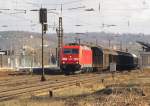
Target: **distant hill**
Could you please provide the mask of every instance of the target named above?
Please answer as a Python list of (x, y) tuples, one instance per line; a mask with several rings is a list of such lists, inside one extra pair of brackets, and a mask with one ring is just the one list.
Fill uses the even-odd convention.
[[(2, 31), (4, 32), (0, 32), (0, 48), (3, 49), (11, 49), (9, 48), (19, 49), (26, 45), (30, 46), (34, 48), (39, 48), (41, 44), (41, 34), (39, 33), (28, 32), (18, 31)], [(56, 44), (56, 38), (52, 37), (49, 36), (51, 35), (45, 35), (44, 38), (44, 44), (47, 45), (54, 47)]]
[(101, 32), (97, 33), (99, 32), (94, 32), (92, 33), (79, 33), (75, 34), (69, 33), (71, 34), (65, 34), (67, 39), (65, 39), (65, 42), (70, 42), (75, 41), (75, 37), (80, 38), (80, 42), (83, 43), (88, 42), (93, 43), (104, 46), (104, 47), (109, 48), (109, 41), (110, 43), (110, 48), (115, 48), (120, 49), (120, 48), (122, 44), (122, 49), (124, 50), (128, 49), (128, 51), (136, 54), (139, 54), (139, 52), (141, 49), (141, 45), (137, 44), (136, 41), (138, 41), (149, 42), (150, 40), (150, 35), (145, 35), (141, 33), (137, 34), (124, 33), (124, 34), (109, 33)]
[[(88, 43), (86, 42), (92, 43), (96, 43), (105, 47), (109, 47), (109, 40), (110, 42), (110, 46), (114, 48), (120, 48), (121, 43), (124, 50), (127, 47), (129, 51), (137, 54), (137, 50), (138, 52), (140, 48), (140, 45), (135, 42), (138, 41), (142, 41), (146, 42), (150, 41), (150, 37), (149, 35), (139, 34), (129, 34), (127, 33), (123, 34), (119, 34), (100, 32), (89, 32), (85, 33), (65, 33), (64, 36), (64, 43), (75, 42), (77, 38), (78, 40), (80, 37), (81, 43)], [(1, 31), (0, 34), (0, 49), (10, 49), (12, 48), (17, 50), (22, 49), (24, 45), (30, 46), (34, 48), (40, 48), (41, 42), (41, 34), (39, 33), (28, 32), (20, 31)], [(45, 35), (44, 36), (44, 43), (45, 45), (49, 45), (49, 48), (51, 48), (54, 50), (57, 46), (57, 35), (55, 34), (47, 34)]]
[[(0, 49), (5, 50), (9, 50), (11, 51), (10, 55), (4, 55), (3, 58), (3, 66), (9, 66), (14, 67), (23, 66), (21, 67), (27, 66), (31, 66), (33, 61), (34, 64), (32, 65), (37, 66), (41, 66), (41, 40), (41, 34), (39, 33), (28, 32), (18, 31), (2, 31), (4, 32), (0, 32)], [(137, 34), (119, 34), (100, 32), (93, 32), (88, 33), (65, 33), (64, 36), (64, 44), (67, 43), (71, 42), (75, 42), (79, 41), (76, 39), (80, 39), (81, 44), (82, 43), (95, 44), (108, 48), (110, 43), (110, 48), (120, 49), (121, 45), (123, 50), (124, 50), (127, 48), (129, 52), (134, 53), (138, 55), (140, 50), (141, 50), (141, 45), (137, 44), (136, 41), (142, 41), (146, 42), (150, 41), (150, 37), (149, 35)], [(53, 55), (51, 54), (56, 55), (57, 39), (57, 35), (55, 34), (47, 34), (45, 35), (44, 36), (44, 63), (45, 65), (49, 65), (50, 61), (50, 56)], [(9, 62), (7, 61), (10, 60)]]

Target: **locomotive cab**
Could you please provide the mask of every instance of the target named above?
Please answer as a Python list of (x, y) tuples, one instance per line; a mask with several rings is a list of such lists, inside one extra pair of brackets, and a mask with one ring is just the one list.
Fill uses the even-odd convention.
[(66, 74), (72, 73), (76, 70), (80, 69), (81, 66), (79, 64), (79, 46), (64, 46), (64, 47), (61, 54), (61, 63), (60, 67), (62, 71)]
[(61, 60), (60, 60), (61, 62), (60, 67), (62, 71), (66, 74), (70, 74), (70, 73), (72, 74), (76, 72), (80, 72), (84, 70), (90, 68), (88, 67), (92, 67), (92, 52), (90, 48), (86, 46), (78, 45), (65, 45), (62, 50), (61, 55)]
[(79, 48), (64, 48), (63, 51), (62, 60), (62, 64), (78, 64), (79, 62)]

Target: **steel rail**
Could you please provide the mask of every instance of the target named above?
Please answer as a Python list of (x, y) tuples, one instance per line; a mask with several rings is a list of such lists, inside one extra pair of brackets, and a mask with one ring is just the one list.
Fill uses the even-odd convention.
[[(66, 79), (69, 80), (78, 80), (78, 78), (84, 77), (88, 77), (84, 75), (85, 76), (78, 76), (64, 77), (63, 79), (61, 78), (54, 79), (50, 81), (40, 82), (34, 84), (26, 85), (25, 85), (14, 87), (10, 89), (1, 89), (0, 91), (0, 95), (2, 92), (6, 92), (14, 90), (19, 90), (17, 89), (21, 90), (20, 89), (28, 88), (35, 87), (39, 86), (52, 84), (59, 83), (66, 81)], [(94, 76), (93, 74), (92, 77)], [(59, 80), (61, 81), (58, 81)]]
[[(39, 86), (31, 87), (29, 88), (19, 89), (15, 91), (9, 91), (4, 93), (0, 93), (0, 100), (4, 100), (13, 98), (17, 96), (33, 92), (38, 91), (45, 89), (49, 89), (50, 90), (62, 88), (64, 86), (68, 86), (66, 87), (71, 86), (72, 86), (76, 84), (77, 82), (77, 80), (71, 79), (72, 80), (66, 81), (61, 81), (58, 83), (57, 84), (55, 83), (47, 85)], [(90, 81), (94, 81), (94, 78), (96, 82), (99, 78), (100, 80), (100, 77), (98, 76), (92, 76), (87, 78), (82, 77), (84, 78), (78, 80), (80, 82), (84, 82), (82, 83), (86, 82), (89, 83)]]

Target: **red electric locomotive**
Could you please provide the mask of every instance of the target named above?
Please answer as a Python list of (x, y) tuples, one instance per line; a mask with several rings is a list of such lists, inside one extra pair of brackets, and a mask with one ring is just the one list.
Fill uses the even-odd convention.
[(60, 67), (64, 74), (72, 74), (76, 72), (99, 71), (109, 70), (111, 62), (112, 63), (116, 63), (116, 65), (117, 69), (122, 70), (130, 70), (136, 68), (138, 64), (137, 57), (132, 55), (131, 53), (122, 52), (104, 48), (99, 46), (92, 46), (90, 47), (85, 45), (73, 44), (69, 44), (64, 46), (61, 52), (61, 56), (60, 61), (61, 62)]
[(72, 44), (67, 44), (69, 45), (65, 45), (62, 50), (61, 55), (60, 61), (61, 61), (60, 67), (62, 71), (66, 74), (72, 74), (79, 71), (83, 72), (88, 71), (92, 71), (92, 51), (90, 47), (84, 45)]

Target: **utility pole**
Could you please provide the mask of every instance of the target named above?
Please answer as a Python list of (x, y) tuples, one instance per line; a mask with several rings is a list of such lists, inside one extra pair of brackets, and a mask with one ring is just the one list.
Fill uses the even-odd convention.
[(46, 33), (47, 29), (47, 9), (45, 8), (41, 8), (39, 12), (39, 20), (41, 24), (42, 28), (42, 38), (41, 36), (42, 42), (42, 72), (41, 81), (46, 81), (44, 69), (44, 45), (43, 47), (44, 43), (44, 34)]
[(3, 57), (1, 53), (0, 57), (1, 55), (1, 69), (3, 66)]
[(81, 39), (76, 37), (75, 39), (75, 43), (79, 44), (80, 46), (81, 42)]
[(62, 21), (62, 17), (59, 17), (59, 25), (58, 29), (56, 29), (58, 40), (58, 47), (57, 51), (58, 49), (57, 56), (57, 65), (59, 68), (60, 64), (60, 61), (61, 53), (63, 45), (63, 28)]
[(111, 45), (111, 40), (109, 38), (109, 50)]
[(120, 41), (120, 51), (122, 51), (122, 41)]
[(98, 40), (96, 38), (96, 46), (98, 46)]
[(81, 42), (81, 39), (80, 38), (78, 40), (80, 46)]

